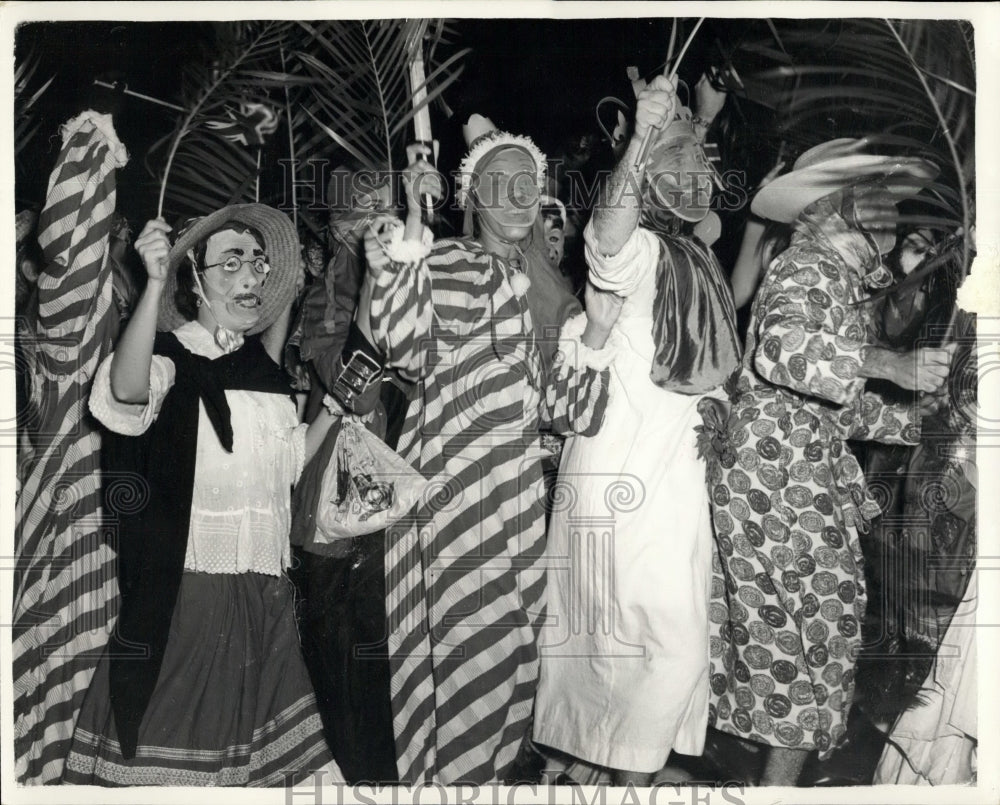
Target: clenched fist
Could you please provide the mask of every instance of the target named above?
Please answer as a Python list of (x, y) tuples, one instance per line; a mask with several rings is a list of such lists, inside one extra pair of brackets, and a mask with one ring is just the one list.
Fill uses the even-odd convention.
[(673, 119), (677, 105), (677, 79), (668, 80), (666, 76), (656, 76), (638, 96), (635, 123), (634, 138), (640, 141), (645, 138), (647, 132), (650, 128), (659, 129)]
[(172, 229), (162, 217), (148, 221), (135, 241), (135, 247), (143, 262), (149, 281), (163, 283), (167, 276), (168, 257), (171, 246), (167, 235)]

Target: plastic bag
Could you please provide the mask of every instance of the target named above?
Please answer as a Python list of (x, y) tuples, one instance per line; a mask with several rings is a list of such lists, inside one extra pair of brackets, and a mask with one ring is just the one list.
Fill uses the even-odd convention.
[(379, 438), (368, 431), (357, 417), (346, 416), (343, 420), (332, 457), (324, 473), (316, 516), (316, 543), (329, 543), (335, 540), (378, 532), (397, 521), (411, 509), (426, 488), (427, 481)]

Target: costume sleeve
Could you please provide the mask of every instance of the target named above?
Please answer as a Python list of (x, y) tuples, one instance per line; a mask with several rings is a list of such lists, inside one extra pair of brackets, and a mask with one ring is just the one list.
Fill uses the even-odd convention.
[(92, 414), (108, 429), (121, 435), (136, 436), (145, 433), (158, 416), (163, 401), (175, 382), (175, 366), (169, 358), (154, 354), (151, 359), (149, 397), (145, 404), (128, 404), (116, 400), (111, 390), (110, 369), (114, 353), (110, 353), (99, 366), (90, 392), (89, 405)]
[(395, 369), (406, 381), (417, 382), (426, 372), (426, 352), (432, 328), (433, 314), (430, 272), (425, 258), (418, 261), (405, 263), (391, 262), (377, 273), (370, 311), (370, 318), (373, 338), (385, 357), (386, 366)]
[(867, 347), (866, 333), (857, 311), (851, 307), (847, 282), (830, 279), (839, 275), (836, 267), (804, 249), (794, 249), (785, 252), (772, 264), (757, 314), (757, 345), (753, 364), (763, 378), (776, 385), (841, 405), (853, 404), (864, 389), (865, 379), (859, 375)]
[(655, 270), (659, 257), (660, 244), (655, 235), (643, 228), (637, 226), (618, 253), (611, 256), (601, 254), (591, 218), (584, 230), (585, 253), (590, 279), (597, 288), (624, 296), (630, 296), (649, 273)]
[(541, 415), (541, 428), (562, 435), (578, 435), (591, 436), (597, 433), (603, 423), (609, 397), (610, 367), (620, 347), (619, 337), (614, 329), (603, 349), (596, 351), (583, 344), (581, 338), (586, 325), (586, 315), (582, 312), (567, 321), (561, 330), (558, 348), (546, 378)]
[(888, 403), (878, 394), (866, 391), (862, 393), (854, 405), (843, 410), (840, 415), (840, 423), (846, 434), (846, 438), (862, 441), (873, 441), (891, 444), (913, 445), (920, 443), (920, 417), (918, 407), (911, 403)]

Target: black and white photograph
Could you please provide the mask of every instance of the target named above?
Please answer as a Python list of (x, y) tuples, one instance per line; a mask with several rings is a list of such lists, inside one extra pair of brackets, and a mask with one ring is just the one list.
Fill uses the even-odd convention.
[(230, 787), (236, 802), (644, 803), (998, 802), (997, 690), (1000, 550), (1000, 284), (998, 7), (990, 4), (550, 2), (8, 3), (0, 11), (10, 118), (2, 142), (7, 294), (2, 294), (3, 635), (0, 656), (2, 802), (198, 802), (196, 787)]

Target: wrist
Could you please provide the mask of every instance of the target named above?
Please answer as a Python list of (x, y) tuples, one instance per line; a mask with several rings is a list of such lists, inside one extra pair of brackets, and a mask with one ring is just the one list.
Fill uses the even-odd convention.
[(895, 382), (896, 376), (895, 370), (896, 366), (895, 354), (885, 348), (869, 345), (866, 349), (860, 374), (864, 377), (883, 379)]
[(611, 331), (611, 327), (595, 322), (588, 317), (586, 325), (583, 333), (581, 339), (584, 345), (592, 349), (602, 349), (607, 341)]
[(145, 293), (158, 296), (163, 290), (166, 284), (166, 278), (160, 278), (152, 277), (147, 275), (147, 280), (145, 289)]

